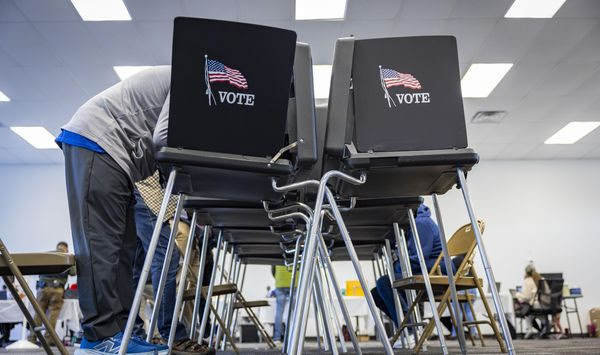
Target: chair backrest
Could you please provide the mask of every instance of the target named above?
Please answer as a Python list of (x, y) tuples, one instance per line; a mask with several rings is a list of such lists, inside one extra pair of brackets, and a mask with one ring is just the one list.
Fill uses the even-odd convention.
[[(168, 146), (214, 152), (263, 157), (273, 156), (285, 145), (286, 119), (290, 95), (296, 45), (296, 33), (289, 30), (256, 25), (214, 20), (177, 17), (174, 26)], [(310, 112), (310, 104), (305, 110)]]
[(351, 38), (339, 39), (335, 48), (329, 103), (329, 113), (326, 148), (329, 155), (342, 156), (346, 145), (352, 144), (358, 152), (371, 152), (406, 151), (463, 148), (467, 147), (467, 140), (461, 91), (456, 40), (452, 35), (355, 40)]
[(558, 310), (561, 306), (562, 300), (562, 291), (564, 280), (556, 278), (548, 279), (542, 278), (539, 283), (538, 286), (537, 294), (536, 294), (539, 304), (542, 309), (549, 310), (553, 312)]
[[(457, 268), (457, 274), (463, 274), (468, 271), (476, 245), (475, 235), (471, 223), (462, 226), (453, 234), (447, 242), (448, 253), (451, 258), (456, 257), (463, 257), (463, 258), (460, 264)], [(441, 253), (436, 261), (432, 270), (437, 271), (438, 267), (442, 261), (443, 253)], [(481, 235), (485, 230), (485, 222), (482, 220), (478, 220)]]

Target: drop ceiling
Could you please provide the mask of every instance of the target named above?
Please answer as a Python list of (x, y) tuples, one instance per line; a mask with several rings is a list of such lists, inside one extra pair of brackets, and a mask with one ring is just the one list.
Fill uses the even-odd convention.
[[(469, 142), (485, 159), (583, 159), (600, 158), (600, 128), (573, 145), (543, 145), (544, 140), (570, 121), (600, 120), (600, 0), (568, 0), (552, 19), (507, 19), (503, 17), (513, 0), (348, 0), (346, 18), (342, 21), (295, 21), (293, 0), (124, 0), (134, 21), (120, 22), (83, 22), (69, 0), (0, 0), (0, 90), (12, 99), (0, 104), (0, 164), (54, 164), (63, 162), (60, 150), (37, 150), (10, 131), (9, 126), (42, 125), (55, 134), (85, 100), (120, 80), (112, 68), (118, 65), (156, 65), (170, 63), (172, 19), (177, 16), (203, 17), (257, 23), (297, 30), (299, 40), (312, 45), (314, 64), (331, 64), (335, 38), (351, 35), (362, 38), (421, 35), (449, 34), (457, 37), (462, 75), (472, 63), (510, 62), (515, 64), (488, 98), (464, 99)], [(470, 124), (470, 119), (477, 111), (504, 110), (509, 113), (500, 124)]]

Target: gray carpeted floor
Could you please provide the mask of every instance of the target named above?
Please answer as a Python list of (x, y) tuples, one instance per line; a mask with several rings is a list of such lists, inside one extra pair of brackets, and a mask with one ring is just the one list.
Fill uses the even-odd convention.
[[(579, 338), (575, 339), (549, 340), (515, 340), (514, 344), (517, 355), (525, 354), (529, 355), (538, 354), (548, 355), (561, 354), (600, 354), (600, 338)], [(239, 344), (240, 354), (248, 355), (277, 354), (281, 354), (281, 350), (265, 350), (264, 344)], [(475, 347), (469, 345), (468, 354), (500, 354), (499, 346), (490, 339), (486, 339), (486, 347), (477, 346)], [(376, 342), (361, 343), (364, 355), (368, 355), (383, 354), (382, 347)], [(308, 355), (327, 354), (326, 352), (317, 350), (315, 343), (308, 343), (305, 348), (304, 354)], [(0, 349), (0, 353), (5, 354), (44, 354), (43, 350), (33, 351), (11, 351), (4, 349)], [(439, 345), (434, 341), (430, 341), (428, 351), (421, 354), (441, 354)], [(460, 353), (457, 341), (448, 341), (449, 349), (451, 353), (456, 354)], [(232, 355), (236, 353), (230, 351), (218, 352), (219, 355)], [(411, 351), (402, 351), (398, 350), (395, 354), (411, 354)], [(70, 348), (70, 352), (73, 353), (74, 349)], [(354, 354), (350, 349), (349, 354)]]

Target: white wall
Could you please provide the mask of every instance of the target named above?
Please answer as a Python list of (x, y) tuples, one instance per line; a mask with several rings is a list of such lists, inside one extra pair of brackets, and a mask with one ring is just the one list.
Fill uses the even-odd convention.
[[(504, 292), (522, 282), (523, 270), (529, 259), (533, 259), (540, 272), (563, 272), (567, 283), (582, 287), (585, 296), (579, 303), (583, 321), (587, 322), (589, 308), (600, 306), (600, 280), (597, 275), (600, 246), (600, 233), (597, 226), (600, 214), (600, 163), (597, 159), (560, 161), (493, 161), (481, 163), (469, 175), (468, 181), (477, 215), (486, 221), (485, 242), (497, 281), (501, 281)], [(57, 241), (65, 239), (70, 241), (68, 214), (62, 165), (42, 166), (0, 166), (0, 236), (12, 251), (36, 251), (53, 249)], [(459, 190), (453, 190), (440, 198), (446, 230), (449, 235), (468, 220)], [(245, 291), (249, 300), (263, 297), (267, 286), (273, 283), (269, 267), (254, 266), (248, 269)], [(336, 263), (339, 282), (355, 278), (350, 263)], [(373, 274), (369, 263), (363, 263), (366, 277), (373, 283)]]

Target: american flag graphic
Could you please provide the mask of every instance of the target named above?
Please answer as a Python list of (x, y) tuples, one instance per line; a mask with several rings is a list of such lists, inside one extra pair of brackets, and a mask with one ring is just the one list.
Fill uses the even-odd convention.
[(395, 86), (403, 86), (412, 89), (422, 89), (420, 82), (413, 76), (409, 74), (400, 73), (394, 70), (390, 69), (381, 69), (382, 78), (383, 78), (386, 88), (389, 88)]
[(233, 69), (226, 66), (222, 63), (218, 61), (208, 59), (207, 61), (209, 82), (226, 82), (239, 88), (246, 89), (248, 88), (247, 82), (245, 78), (239, 70)]

